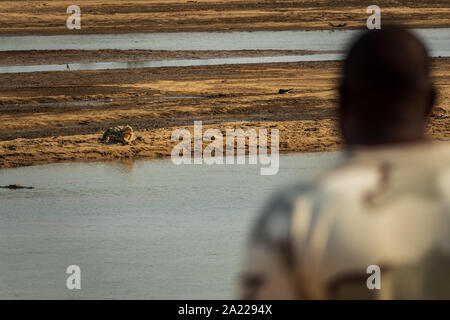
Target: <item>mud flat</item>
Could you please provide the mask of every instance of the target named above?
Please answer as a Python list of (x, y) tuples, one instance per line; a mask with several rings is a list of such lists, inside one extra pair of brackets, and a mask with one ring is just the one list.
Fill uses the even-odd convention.
[(230, 58), (243, 57), (241, 58), (284, 56), (292, 56), (339, 53), (339, 51), (333, 50), (326, 51), (298, 50), (216, 50), (188, 50), (178, 51), (156, 50), (119, 50), (106, 49), (102, 50), (39, 50), (7, 51), (0, 51), (0, 66), (13, 66), (36, 65), (48, 64), (50, 62), (54, 64), (83, 63), (110, 62), (127, 62), (134, 61), (138, 62), (147, 61), (175, 60), (188, 59), (201, 59)]
[[(110, 0), (106, 1), (94, 0), (76, 1), (82, 12), (82, 28), (78, 31), (66, 29), (66, 8), (74, 3), (67, 1), (21, 1), (0, 1), (0, 34), (8, 35), (29, 34), (119, 33), (142, 32), (257, 30), (303, 30), (334, 29), (336, 25), (341, 25), (345, 28), (352, 29), (365, 27), (367, 18), (366, 8), (373, 3), (361, 0), (340, 1), (336, 0), (301, 0), (297, 1), (287, 0), (270, 1), (266, 0), (238, 0), (234, 1), (214, 0), (191, 1), (183, 0), (158, 0), (154, 1), (132, 0), (124, 2), (120, 0)], [(387, 0), (377, 4), (381, 7), (383, 23), (398, 23), (413, 27), (450, 27), (450, 8), (447, 0), (439, 0), (401, 1)]]
[[(169, 156), (176, 142), (170, 140), (171, 134), (175, 128), (193, 129), (194, 120), (202, 120), (205, 128), (214, 127), (223, 131), (227, 128), (280, 129), (280, 151), (284, 153), (338, 150), (342, 144), (336, 124), (336, 111), (337, 98), (335, 90), (340, 68), (340, 61), (266, 64), (157, 68), (123, 70), (19, 73), (0, 75), (0, 81), (3, 85), (0, 89), (0, 167), (13, 167), (53, 162), (78, 160), (85, 161), (115, 159), (160, 158)], [(433, 62), (433, 77), (439, 91), (439, 100), (427, 129), (428, 136), (434, 140), (450, 140), (450, 58), (435, 58)], [(98, 139), (107, 127), (127, 124), (132, 126), (143, 139), (130, 146), (100, 144)], [(278, 94), (279, 88), (294, 88), (290, 93)]]

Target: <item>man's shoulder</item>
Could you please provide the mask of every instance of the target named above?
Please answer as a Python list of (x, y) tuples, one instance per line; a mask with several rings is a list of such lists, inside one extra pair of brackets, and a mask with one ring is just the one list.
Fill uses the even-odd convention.
[(292, 231), (291, 225), (295, 215), (306, 216), (311, 225), (321, 215), (332, 212), (349, 213), (353, 206), (357, 205), (356, 211), (363, 214), (373, 208), (387, 207), (392, 202), (398, 201), (407, 194), (412, 194), (418, 198), (427, 197), (430, 192), (430, 186), (437, 184), (442, 189), (438, 192), (450, 194), (450, 181), (442, 181), (450, 178), (450, 143), (438, 143), (408, 148), (384, 149), (377, 151), (362, 152), (354, 156), (347, 157), (337, 165), (324, 170), (307, 181), (289, 185), (281, 189), (272, 196), (261, 213), (253, 233), (253, 238), (278, 239), (285, 237)]

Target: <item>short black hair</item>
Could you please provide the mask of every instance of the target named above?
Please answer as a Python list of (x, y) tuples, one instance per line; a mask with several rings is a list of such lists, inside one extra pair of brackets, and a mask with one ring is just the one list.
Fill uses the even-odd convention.
[(341, 95), (340, 110), (342, 128), (348, 130), (352, 127), (352, 133), (347, 136), (344, 131), (347, 142), (356, 139), (360, 142), (372, 140), (376, 144), (384, 140), (388, 140), (388, 136), (398, 135), (400, 131), (414, 131), (419, 136), (419, 126), (425, 119), (431, 109), (434, 99), (434, 91), (430, 75), (430, 65), (427, 48), (413, 33), (400, 26), (388, 26), (378, 30), (369, 30), (358, 36), (353, 42), (343, 63), (340, 91)]

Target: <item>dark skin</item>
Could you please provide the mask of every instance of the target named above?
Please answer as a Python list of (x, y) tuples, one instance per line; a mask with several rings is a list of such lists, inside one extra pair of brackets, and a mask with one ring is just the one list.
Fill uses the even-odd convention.
[(360, 145), (367, 146), (375, 146), (391, 144), (417, 143), (425, 140), (424, 129), (426, 122), (435, 102), (436, 93), (429, 74), (429, 64), (427, 52), (423, 44), (411, 32), (399, 27), (387, 27), (380, 30), (369, 31), (362, 35), (351, 47), (344, 63), (343, 74), (339, 90), (340, 95), (339, 112), (341, 132), (347, 145), (352, 146)]

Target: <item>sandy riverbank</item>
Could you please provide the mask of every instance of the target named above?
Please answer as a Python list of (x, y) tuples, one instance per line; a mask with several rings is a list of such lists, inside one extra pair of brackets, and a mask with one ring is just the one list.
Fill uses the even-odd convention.
[[(339, 149), (341, 142), (336, 125), (335, 107), (337, 102), (335, 88), (340, 66), (338, 62), (303, 62), (293, 63), (183, 67), (121, 70), (22, 73), (0, 75), (0, 82), (4, 84), (0, 89), (0, 167), (12, 167), (61, 161), (78, 160), (84, 161), (129, 158), (156, 158), (169, 156), (175, 143), (169, 139), (173, 129), (182, 127), (192, 130), (194, 120), (203, 120), (204, 128), (215, 127), (223, 131), (228, 128), (280, 129), (280, 152), (293, 152), (329, 151)], [(450, 140), (450, 58), (433, 59), (433, 75), (440, 94), (436, 110), (427, 129), (429, 137), (435, 140)], [(100, 144), (98, 140), (104, 130), (111, 126), (125, 124), (132, 125), (143, 139), (130, 146)], [(278, 94), (279, 88), (294, 88), (289, 94)]]
[[(0, 1), (0, 35), (37, 34), (116, 33), (145, 32), (207, 31), (254, 30), (304, 30), (333, 29), (338, 25), (351, 29), (365, 27), (368, 16), (365, 9), (374, 2), (361, 0), (301, 0), (297, 1), (287, 0), (236, 0), (232, 1), (208, 0), (157, 0), (153, 1), (133, 0), (128, 1), (114, 0), (103, 1), (97, 0), (80, 0), (75, 3), (81, 8), (81, 30), (70, 30), (66, 29), (67, 7), (74, 4), (73, 1), (28, 1)], [(450, 27), (450, 8), (447, 0), (421, 1), (404, 1), (386, 0), (375, 3), (382, 9), (382, 24), (397, 23), (416, 28), (423, 27)]]

